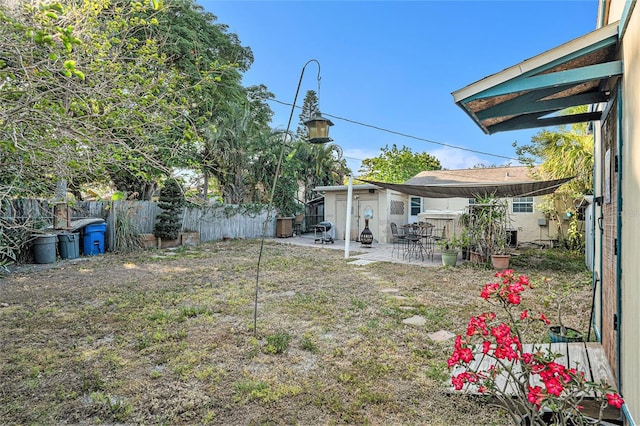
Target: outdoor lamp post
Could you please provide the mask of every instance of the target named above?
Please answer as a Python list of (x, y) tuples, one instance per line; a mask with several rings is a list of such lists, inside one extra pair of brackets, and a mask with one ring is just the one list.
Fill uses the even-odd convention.
[[(276, 168), (275, 176), (270, 193), (267, 212), (267, 216), (264, 222), (262, 236), (258, 258), (256, 276), (254, 299), (254, 334), (257, 334), (257, 320), (258, 300), (260, 269), (260, 265), (268, 226), (271, 222), (271, 214), (274, 196), (280, 172), (286, 145), (286, 139), (289, 134), (293, 115), (296, 107), (296, 103), (300, 89), (304, 73), (306, 68), (311, 62), (315, 62), (318, 66), (318, 73), (317, 77), (318, 85), (318, 96), (319, 98), (320, 80), (320, 63), (315, 59), (311, 59), (305, 63), (302, 69), (297, 87), (291, 109), (286, 129), (283, 133), (281, 148)], [(321, 144), (333, 141), (329, 137), (329, 127), (333, 125), (331, 121), (323, 117), (318, 110), (312, 117), (304, 122), (309, 132), (309, 142), (313, 144)]]

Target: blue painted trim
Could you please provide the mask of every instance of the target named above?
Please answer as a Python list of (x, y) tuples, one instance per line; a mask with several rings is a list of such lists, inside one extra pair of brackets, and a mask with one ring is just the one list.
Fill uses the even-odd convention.
[[(602, 207), (603, 201), (596, 204), (594, 199), (594, 219), (593, 228), (594, 248), (593, 269), (596, 270), (596, 262), (598, 262), (599, 286), (599, 309), (591, 320), (592, 322), (592, 326), (597, 342), (602, 342), (602, 338), (597, 324), (602, 324), (602, 250), (603, 242), (602, 233), (598, 225), (598, 220), (602, 214)], [(597, 151), (596, 150), (595, 137), (594, 135), (593, 156), (594, 160), (592, 173), (594, 177), (598, 175), (597, 173), (598, 161), (594, 161), (598, 158), (596, 155)], [(596, 195), (600, 194), (601, 197), (603, 191), (599, 190), (595, 177), (592, 182), (593, 188), (592, 193)], [(599, 244), (599, 259), (596, 259), (596, 240)], [(596, 320), (596, 315), (600, 316), (600, 321)], [(593, 281), (595, 285), (595, 274), (593, 274)], [(599, 238), (595, 237), (599, 234)], [(600, 141), (602, 143), (602, 137)]]
[(494, 106), (477, 112), (478, 119), (481, 120), (509, 115), (514, 115), (536, 113), (542, 112), (546, 114), (552, 112), (561, 110), (571, 106), (593, 104), (604, 102), (608, 101), (608, 96), (602, 92), (589, 92), (561, 98), (562, 99), (539, 100), (572, 87), (572, 85), (566, 85), (530, 92), (527, 94), (498, 104)]
[(596, 51), (613, 45), (617, 43), (619, 39), (618, 36), (610, 36), (584, 48), (570, 53), (554, 61), (552, 61), (536, 69), (523, 74), (521, 74), (525, 77), (538, 74), (551, 69), (555, 67)]
[(621, 393), (622, 387), (621, 360), (621, 341), (623, 312), (622, 311), (622, 290), (621, 286), (622, 278), (622, 228), (623, 224), (621, 218), (623, 207), (622, 187), (623, 173), (622, 151), (623, 145), (622, 134), (623, 116), (623, 110), (622, 106), (624, 101), (621, 81), (617, 83), (618, 100), (618, 104), (617, 143), (618, 171), (616, 175), (617, 183), (617, 213), (616, 224), (617, 246), (616, 267), (616, 289), (618, 328), (616, 336), (616, 352), (617, 378), (618, 389)]
[(600, 120), (602, 115), (600, 111), (594, 112), (577, 114), (560, 116), (554, 116), (546, 118), (540, 118), (544, 113), (521, 115), (499, 123), (487, 127), (490, 133), (496, 133), (502, 131), (514, 130), (541, 127), (549, 127), (584, 122)]
[(618, 30), (618, 35), (621, 41), (627, 28), (629, 23), (632, 12), (636, 4), (636, 0), (627, 0), (622, 13)]
[(614, 61), (610, 62), (592, 65), (584, 67), (571, 69), (548, 74), (538, 75), (526, 78), (516, 78), (490, 88), (462, 101), (466, 103), (473, 100), (515, 93), (523, 91), (541, 89), (553, 87), (560, 85), (582, 83), (582, 82), (606, 78), (623, 73), (623, 65), (622, 61)]
[(625, 417), (627, 422), (627, 426), (636, 426), (636, 422), (634, 421), (630, 412), (626, 404), (623, 404), (622, 409), (622, 411)]

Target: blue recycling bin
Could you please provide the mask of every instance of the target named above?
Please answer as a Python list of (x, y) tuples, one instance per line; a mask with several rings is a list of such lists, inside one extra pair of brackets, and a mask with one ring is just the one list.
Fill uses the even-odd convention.
[(106, 223), (98, 223), (96, 224), (87, 225), (84, 229), (83, 240), (83, 253), (88, 256), (91, 256), (105, 253), (105, 247), (104, 238), (106, 230)]

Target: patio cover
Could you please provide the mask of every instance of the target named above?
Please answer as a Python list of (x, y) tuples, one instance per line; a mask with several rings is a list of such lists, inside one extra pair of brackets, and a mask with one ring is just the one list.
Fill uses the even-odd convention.
[(623, 65), (621, 60), (616, 60), (618, 53), (618, 21), (587, 34), (539, 55), (469, 85), (452, 93), (455, 103), (463, 109), (486, 134), (504, 131), (562, 125), (599, 120), (601, 116), (601, 111), (590, 111), (582, 114), (558, 115), (558, 112), (570, 107), (607, 102), (611, 95), (611, 79), (623, 74)]
[(430, 198), (483, 198), (491, 196), (499, 198), (516, 197), (529, 197), (545, 195), (552, 193), (561, 185), (573, 179), (573, 177), (560, 179), (543, 181), (484, 183), (441, 184), (427, 185), (421, 185), (399, 184), (379, 182), (361, 179), (362, 181), (376, 185), (383, 188), (390, 189), (406, 194)]

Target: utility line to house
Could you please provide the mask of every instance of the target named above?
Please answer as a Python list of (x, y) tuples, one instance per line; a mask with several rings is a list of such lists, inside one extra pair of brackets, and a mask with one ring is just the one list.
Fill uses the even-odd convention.
[[(484, 151), (476, 150), (449, 144), (428, 139), (381, 127), (334, 115), (326, 113), (324, 110), (322, 113), (325, 116), (350, 123), (370, 128), (399, 136), (450, 148), (473, 153), (483, 155), (504, 159), (515, 161), (519, 160), (512, 157), (489, 153)], [(287, 106), (291, 106), (293, 104), (272, 98), (268, 100)], [(296, 108), (300, 108), (297, 105)]]

